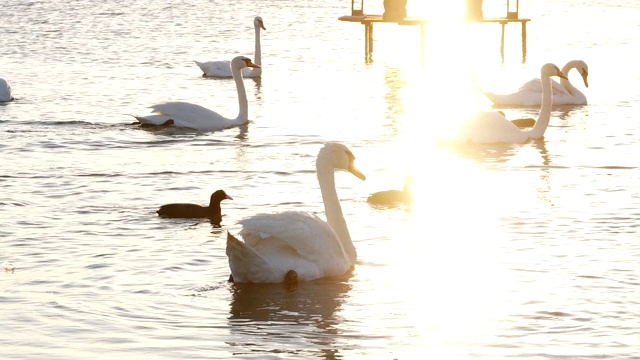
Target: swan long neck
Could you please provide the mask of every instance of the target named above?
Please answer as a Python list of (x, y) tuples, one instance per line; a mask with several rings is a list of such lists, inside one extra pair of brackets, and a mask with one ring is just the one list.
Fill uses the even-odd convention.
[(352, 242), (346, 222), (344, 218), (339, 199), (336, 191), (334, 169), (330, 158), (331, 154), (326, 152), (324, 148), (318, 157), (316, 164), (316, 170), (325, 209), (325, 213), (328, 223), (338, 236), (345, 251), (350, 260), (351, 264), (355, 264), (357, 257), (357, 253), (354, 245)]
[(262, 65), (261, 60), (261, 53), (260, 30), (261, 32), (260, 26), (256, 25), (255, 28), (255, 47), (254, 56), (255, 64), (260, 65)]
[(236, 86), (239, 104), (239, 113), (236, 119), (239, 123), (244, 123), (248, 121), (248, 103), (245, 86), (240, 68), (232, 68), (232, 73)]
[(569, 70), (574, 69), (578, 69), (580, 65), (579, 65), (578, 61), (574, 60), (573, 61), (569, 61), (562, 69), (563, 74), (567, 77), (567, 79), (560, 78), (560, 83), (571, 95), (575, 95), (577, 90), (571, 83), (568, 79)]
[(547, 75), (541, 75), (542, 93), (542, 99), (541, 106), (537, 121), (535, 123), (534, 127), (530, 130), (528, 134), (529, 138), (533, 139), (537, 139), (543, 137), (550, 120), (551, 111), (552, 105), (552, 86), (550, 77)]

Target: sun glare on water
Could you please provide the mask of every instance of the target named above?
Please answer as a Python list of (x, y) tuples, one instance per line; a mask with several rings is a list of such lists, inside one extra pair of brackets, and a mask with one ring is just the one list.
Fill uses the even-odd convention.
[(441, 2), (427, 1), (408, 1), (407, 6), (407, 11), (408, 15), (425, 17), (430, 19), (447, 20), (460, 20), (464, 11), (464, 1), (445, 1)]

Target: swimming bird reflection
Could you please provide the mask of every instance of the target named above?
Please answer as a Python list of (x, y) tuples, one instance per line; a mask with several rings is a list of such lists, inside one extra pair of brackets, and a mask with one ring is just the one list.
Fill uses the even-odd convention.
[(237, 349), (233, 351), (236, 355), (267, 356), (282, 353), (306, 357), (333, 359), (340, 358), (338, 351), (338, 329), (343, 320), (337, 315), (346, 299), (352, 287), (346, 277), (300, 282), (295, 288), (289, 288), (279, 284), (245, 284), (237, 283), (230, 285), (232, 298), (228, 320), (230, 331), (237, 340), (229, 344)]

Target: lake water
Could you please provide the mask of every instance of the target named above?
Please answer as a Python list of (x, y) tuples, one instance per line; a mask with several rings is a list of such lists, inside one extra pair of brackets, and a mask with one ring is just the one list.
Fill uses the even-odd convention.
[[(419, 27), (375, 24), (373, 63), (364, 64), (363, 25), (338, 21), (339, 16), (350, 14), (350, 1), (294, 1), (290, 0), (46, 1), (4, 0), (0, 14), (0, 76), (12, 84), (16, 101), (0, 104), (0, 263), (13, 263), (14, 271), (0, 272), (0, 357), (7, 359), (100, 359), (105, 358), (226, 359), (230, 358), (365, 359), (640, 359), (640, 156), (640, 47), (640, 4), (635, 0), (601, 1), (549, 0), (521, 2), (520, 16), (529, 17), (527, 61), (521, 62), (519, 24), (507, 25), (504, 63), (499, 56), (500, 25), (435, 21), (426, 26), (424, 54), (419, 52)], [(238, 234), (237, 221), (260, 211), (303, 210), (324, 215), (313, 161), (325, 141), (340, 141), (350, 147), (367, 179), (363, 182), (346, 173), (336, 173), (337, 190), (359, 257), (354, 271), (341, 279), (313, 281), (288, 290), (279, 285), (243, 286), (227, 283), (226, 231)], [(477, 88), (507, 91), (536, 76), (546, 61), (561, 65), (575, 58), (589, 63), (589, 89), (584, 88), (575, 70), (568, 76), (588, 96), (588, 106), (555, 107), (544, 140), (517, 145), (449, 146), (433, 139), (438, 130), (462, 120), (464, 112), (493, 108)], [(251, 122), (245, 127), (210, 133), (173, 129), (151, 131), (132, 126), (132, 115), (149, 113), (148, 106), (164, 100), (192, 101), (232, 117), (238, 112), (233, 80), (203, 78), (193, 60), (223, 60), (240, 54), (253, 57), (253, 16), (262, 15), (267, 30), (262, 32), (263, 79), (246, 81)], [(203, 221), (159, 219), (154, 210), (168, 202), (207, 203), (209, 195), (220, 187), (235, 199), (224, 201), (222, 229)], [(401, 187), (405, 175), (412, 175), (413, 207), (380, 208), (365, 202), (371, 192)], [(538, 108), (500, 108), (510, 117), (536, 117)], [(485, 13), (499, 12), (502, 5), (485, 1)], [(365, 13), (379, 12), (380, 4), (365, 4)], [(411, 0), (409, 11), (430, 11)]]

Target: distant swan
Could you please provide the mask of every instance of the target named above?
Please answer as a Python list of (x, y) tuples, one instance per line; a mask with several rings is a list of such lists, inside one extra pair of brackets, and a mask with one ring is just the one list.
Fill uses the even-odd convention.
[(325, 209), (326, 222), (315, 215), (306, 212), (292, 211), (270, 214), (258, 214), (240, 221), (242, 228), (240, 232), (244, 242), (228, 233), (226, 253), (228, 257), (232, 281), (240, 283), (285, 283), (310, 280), (343, 275), (354, 266), (357, 256), (355, 247), (351, 239), (336, 190), (334, 170), (346, 170), (364, 181), (365, 177), (354, 165), (355, 157), (345, 145), (338, 143), (327, 143), (319, 152), (316, 162), (316, 170)]
[[(587, 104), (586, 96), (579, 90), (572, 85), (568, 78), (568, 74), (571, 69), (577, 69), (582, 77), (585, 87), (588, 87), (588, 66), (583, 60), (571, 60), (561, 69), (566, 78), (561, 78), (560, 83), (552, 80), (553, 100), (553, 105), (582, 105)], [(540, 79), (536, 78), (527, 82), (520, 87), (518, 91), (510, 94), (501, 95), (490, 92), (484, 92), (485, 96), (496, 105), (520, 105), (529, 106), (541, 104), (542, 90)]]
[(485, 143), (522, 143), (530, 139), (537, 139), (543, 137), (550, 120), (551, 110), (553, 100), (550, 76), (557, 76), (561, 78), (566, 78), (556, 65), (549, 63), (542, 66), (541, 71), (542, 97), (542, 102), (539, 114), (534, 126), (529, 130), (522, 130), (512, 122), (506, 119), (504, 115), (499, 112), (493, 111), (483, 111), (475, 113), (465, 121), (462, 125), (461, 131), (457, 134), (456, 140), (460, 142)]
[(380, 205), (384, 205), (391, 206), (401, 204), (409, 205), (414, 200), (411, 193), (410, 186), (412, 179), (410, 176), (406, 176), (404, 183), (403, 190), (395, 190), (395, 189), (376, 192), (372, 194), (367, 198), (367, 202), (371, 204)]
[(221, 207), (220, 202), (225, 199), (232, 200), (234, 199), (223, 190), (216, 190), (210, 197), (210, 201), (208, 206), (202, 206), (197, 204), (187, 203), (175, 203), (162, 205), (157, 212), (160, 217), (167, 218), (207, 218), (219, 225), (222, 219)]
[[(212, 77), (232, 77), (232, 73), (230, 63), (229, 61), (216, 61), (202, 62), (194, 61), (203, 72), (203, 76)], [(254, 59), (256, 64), (261, 66), (261, 53), (260, 29), (266, 30), (262, 18), (258, 16), (254, 18), (255, 40), (255, 48)], [(257, 78), (262, 76), (262, 68), (258, 67), (256, 68), (246, 68), (242, 69), (243, 78)]]
[(14, 97), (12, 96), (12, 92), (10, 84), (5, 80), (1, 78), (0, 79), (0, 102), (8, 102), (14, 100)]
[(151, 106), (153, 110), (151, 115), (143, 116), (134, 116), (141, 124), (146, 125), (166, 126), (169, 125), (180, 127), (190, 128), (203, 131), (214, 131), (242, 125), (248, 123), (248, 104), (245, 87), (240, 70), (245, 67), (259, 67), (248, 58), (243, 56), (237, 56), (231, 62), (231, 66), (237, 90), (239, 105), (239, 111), (238, 116), (234, 119), (230, 119), (204, 107), (190, 103), (184, 102), (167, 102)]

